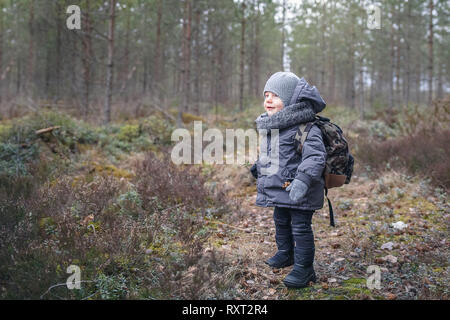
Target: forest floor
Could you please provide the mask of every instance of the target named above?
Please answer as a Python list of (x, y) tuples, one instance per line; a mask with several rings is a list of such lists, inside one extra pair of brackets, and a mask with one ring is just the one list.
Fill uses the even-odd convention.
[[(410, 135), (410, 122), (416, 126), (416, 119), (423, 119), (420, 114), (407, 123), (401, 117), (390, 126), (383, 120), (358, 121), (352, 112), (337, 107), (329, 117), (342, 125), (354, 143), (352, 152), (357, 158), (351, 183), (340, 188), (330, 189), (329, 196), (335, 213), (336, 227), (330, 227), (328, 204), (314, 213), (313, 222), (316, 249), (314, 265), (318, 281), (303, 289), (287, 289), (282, 281), (292, 268), (272, 269), (263, 262), (276, 252), (273, 208), (256, 207), (256, 183), (247, 166), (225, 165), (178, 166), (170, 162), (171, 134), (175, 127), (167, 120), (156, 115), (96, 128), (65, 115), (46, 113), (0, 122), (0, 227), (0, 299), (19, 299), (311, 299), (449, 299), (449, 242), (450, 206), (445, 188), (436, 186), (448, 183), (447, 151), (441, 147), (448, 144), (448, 116), (435, 115), (442, 123), (442, 128), (429, 137), (422, 134)], [(243, 116), (224, 116), (218, 121), (206, 121), (209, 126), (251, 128), (256, 110), (249, 110)], [(80, 265), (86, 283), (82, 291), (68, 290), (54, 284), (66, 282), (67, 275), (64, 271), (71, 264)], [(420, 178), (432, 170), (438, 181)], [(41, 135), (35, 133), (44, 128), (61, 128)], [(379, 286), (373, 288), (377, 270), (380, 276)], [(193, 115), (186, 123), (202, 119)], [(412, 141), (401, 140), (409, 134)], [(40, 282), (30, 281), (39, 275)], [(420, 146), (411, 145), (415, 140)]]
[[(263, 262), (276, 252), (273, 208), (263, 208), (255, 206), (256, 190), (253, 186), (243, 187), (240, 179), (225, 180), (230, 184), (230, 196), (236, 197), (241, 206), (238, 214), (228, 215), (220, 221), (215, 221), (216, 232), (209, 240), (209, 250), (216, 250), (224, 263), (229, 266), (225, 274), (235, 274), (235, 298), (251, 299), (448, 299), (449, 279), (449, 242), (448, 237), (450, 210), (448, 202), (439, 195), (435, 195), (427, 185), (395, 171), (389, 171), (375, 181), (365, 177), (354, 177), (349, 185), (331, 190), (329, 196), (333, 206), (337, 223), (335, 229), (329, 225), (329, 214), (327, 201), (322, 209), (315, 212), (313, 219), (316, 251), (314, 264), (318, 282), (302, 289), (287, 289), (282, 281), (292, 268), (272, 269)], [(374, 272), (366, 269), (372, 265), (378, 266), (380, 273), (380, 288), (368, 289), (368, 282), (373, 283), (369, 277), (374, 278)], [(396, 229), (391, 225), (400, 221), (407, 225), (402, 229)]]

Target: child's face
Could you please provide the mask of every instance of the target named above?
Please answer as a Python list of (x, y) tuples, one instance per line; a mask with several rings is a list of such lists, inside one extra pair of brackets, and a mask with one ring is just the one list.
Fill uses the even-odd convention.
[(271, 116), (282, 109), (284, 108), (283, 102), (275, 93), (268, 91), (265, 94), (264, 107), (268, 115)]

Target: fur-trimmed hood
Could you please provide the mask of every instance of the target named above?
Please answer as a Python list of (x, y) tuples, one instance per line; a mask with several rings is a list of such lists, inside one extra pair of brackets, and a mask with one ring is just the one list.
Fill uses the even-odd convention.
[(313, 121), (316, 113), (321, 112), (327, 105), (320, 95), (316, 87), (310, 85), (304, 78), (300, 78), (291, 98), (290, 103), (278, 112), (269, 117), (267, 112), (260, 115), (255, 121), (257, 125), (257, 129), (281, 129), (305, 122)]

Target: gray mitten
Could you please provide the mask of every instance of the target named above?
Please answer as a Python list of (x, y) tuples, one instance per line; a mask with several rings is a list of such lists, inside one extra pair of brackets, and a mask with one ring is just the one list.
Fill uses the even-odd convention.
[(250, 169), (250, 171), (253, 177), (256, 179), (258, 178), (257, 166), (256, 161), (254, 165), (253, 163), (253, 165)]
[(290, 185), (286, 188), (286, 191), (290, 191), (289, 196), (292, 201), (297, 202), (303, 197), (304, 197), (308, 189), (308, 187), (305, 183), (300, 180), (296, 179), (294, 179)]

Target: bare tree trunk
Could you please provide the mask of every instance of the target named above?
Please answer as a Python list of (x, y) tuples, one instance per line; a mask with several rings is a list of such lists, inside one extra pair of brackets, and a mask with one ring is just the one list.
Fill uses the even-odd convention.
[(178, 112), (177, 123), (178, 127), (182, 126), (181, 125), (182, 119), (182, 113), (188, 111), (190, 99), (190, 59), (191, 37), (191, 0), (185, 0), (184, 5), (183, 33), (183, 64), (181, 72), (183, 89), (182, 92), (182, 102)]
[(33, 87), (34, 73), (34, 16), (35, 2), (36, 1), (32, 0), (30, 2), (28, 26), (29, 30), (29, 36), (28, 59), (27, 82), (26, 87), (27, 85), (27, 93), (30, 95)]
[[(125, 41), (124, 64), (122, 69), (121, 80), (124, 84), (125, 83), (129, 81), (128, 76), (131, 72), (129, 64), (129, 57), (130, 49), (129, 51), (130, 29), (130, 18), (131, 16), (130, 7), (127, 7), (127, 15), (126, 28)], [(128, 93), (124, 91), (123, 93), (125, 102), (126, 104), (128, 101)]]
[(400, 58), (400, 44), (401, 44), (400, 40), (400, 36), (397, 36), (396, 38), (397, 42), (396, 49), (396, 65), (395, 92), (395, 104), (397, 105), (400, 101), (401, 94), (400, 81), (400, 63), (401, 65)]
[(69, 72), (70, 78), (70, 97), (72, 101), (76, 100), (79, 94), (78, 90), (77, 89), (77, 72), (78, 68), (77, 67), (78, 49), (78, 45), (77, 36), (74, 34), (76, 33), (72, 33), (68, 35), (70, 39), (71, 48), (70, 49), (70, 55), (71, 63), (69, 64), (70, 68), (68, 74)]
[(286, 10), (286, 0), (283, 0), (282, 5), (282, 23), (281, 28), (282, 26), (281, 43), (281, 66), (280, 70), (285, 71), (284, 66), (285, 45), (286, 30), (285, 30)]
[(248, 49), (249, 56), (247, 57), (248, 61), (248, 86), (247, 90), (249, 98), (253, 95), (254, 75), (254, 31), (255, 27), (254, 20), (254, 0), (251, 6), (252, 9), (250, 13), (249, 25), (249, 29), (250, 33), (248, 41), (249, 48)]
[[(333, 37), (334, 33), (334, 28), (333, 19), (330, 19), (330, 28), (329, 26), (330, 34), (330, 40), (329, 49), (330, 51), (328, 57), (329, 73), (328, 90), (329, 98), (329, 102), (334, 103), (335, 101), (335, 91), (336, 83), (335, 85), (336, 77), (336, 56), (334, 42), (335, 41)], [(331, 9), (330, 15), (333, 15), (335, 11), (336, 3), (335, 1), (331, 1), (330, 7)]]
[(107, 62), (106, 85), (106, 89), (104, 109), (104, 123), (107, 124), (111, 121), (111, 105), (113, 84), (114, 56), (114, 36), (115, 18), (115, 14), (116, 0), (110, 0), (110, 9), (109, 7), (110, 12), (108, 34), (108, 53)]
[(1, 2), (0, 5), (0, 106), (2, 102), (2, 96), (4, 95), (3, 88), (3, 81), (4, 79), (2, 78), (3, 70), (2, 64), (3, 54), (3, 6)]
[(329, 77), (329, 87), (328, 91), (329, 97), (329, 102), (334, 103), (335, 97), (335, 55), (334, 50), (332, 47), (329, 56), (329, 63), (330, 69), (329, 67), (330, 72)]
[(224, 41), (220, 41), (219, 46), (217, 52), (217, 64), (219, 67), (219, 71), (218, 78), (216, 84), (217, 87), (215, 91), (217, 92), (217, 96), (218, 101), (222, 104), (225, 104), (227, 98), (225, 89), (220, 89), (219, 84), (224, 86), (225, 88), (226, 80), (226, 67), (224, 61), (224, 50), (223, 45)]
[(16, 87), (16, 95), (20, 95), (21, 87), (21, 60), (22, 59), (18, 58), (17, 63), (17, 70)]
[(215, 55), (214, 53), (215, 49), (214, 37), (215, 33), (215, 26), (213, 23), (213, 19), (212, 12), (208, 10), (207, 19), (207, 40), (208, 38), (207, 44), (208, 48), (211, 48), (208, 53), (209, 71), (210, 69), (209, 76), (209, 100), (212, 101), (215, 95), (215, 78), (216, 74)]
[(390, 62), (391, 66), (389, 74), (389, 108), (393, 109), (394, 103), (394, 76), (395, 60), (394, 39), (394, 31), (392, 26), (391, 25), (390, 36), (390, 50), (391, 60)]
[(355, 99), (356, 95), (355, 90), (355, 64), (354, 57), (351, 61), (350, 75), (349, 84), (350, 105), (350, 106), (353, 110), (355, 107)]
[[(157, 14), (156, 37), (155, 51), (154, 60), (154, 72), (152, 84), (152, 91), (154, 94), (156, 90), (159, 91), (160, 79), (160, 71), (161, 49), (161, 34), (162, 12), (162, 0), (158, 0), (157, 5)], [(156, 95), (160, 96), (160, 94)]]
[(406, 66), (406, 78), (405, 97), (405, 104), (407, 105), (409, 104), (410, 96), (411, 77), (410, 62), (411, 64), (410, 53), (410, 47), (409, 38), (406, 42), (406, 62), (405, 60)]
[(442, 99), (443, 97), (443, 73), (442, 71), (443, 67), (442, 65), (439, 69), (438, 67), (437, 90), (437, 97), (438, 99)]
[(55, 78), (56, 76), (55, 87), (56, 91), (55, 92), (54, 99), (55, 101), (59, 100), (60, 96), (61, 74), (61, 49), (62, 45), (61, 36), (61, 31), (63, 23), (61, 17), (62, 12), (61, 7), (62, 9), (60, 2), (56, 2), (56, 13), (57, 17), (56, 20), (57, 25), (56, 30), (56, 73)]
[[(422, 72), (421, 57), (419, 57), (418, 62), (416, 77), (416, 103), (419, 104), (421, 103), (421, 76)], [(420, 52), (419, 53), (420, 55)]]
[(49, 46), (47, 46), (46, 49), (46, 58), (45, 77), (45, 81), (44, 79), (45, 87), (44, 86), (45, 99), (49, 100), (47, 99), (49, 98), (50, 82), (51, 65), (52, 65), (50, 50), (51, 50)]
[[(175, 75), (175, 91), (177, 94), (181, 91), (180, 90), (181, 85), (180, 85), (182, 78), (181, 70), (183, 70), (183, 63), (182, 52), (181, 54), (177, 53), (177, 60), (178, 66), (175, 71), (174, 69)], [(177, 71), (180, 70), (180, 72)], [(183, 39), (182, 42), (183, 43)], [(183, 44), (181, 45), (183, 46)]]
[(192, 6), (191, 0), (188, 0), (187, 12), (188, 16), (187, 18), (185, 47), (186, 51), (185, 60), (185, 77), (183, 80), (183, 97), (185, 97), (184, 110), (189, 111), (190, 109), (190, 94), (191, 96), (190, 87), (191, 89), (190, 82), (190, 75), (191, 67), (190, 69), (191, 53), (191, 32), (192, 18), (192, 14), (191, 10)]
[[(325, 41), (326, 29), (327, 23), (325, 19), (327, 18), (326, 5), (327, 5), (325, 1), (324, 1), (322, 6), (323, 12), (322, 12), (320, 24), (321, 24), (321, 32), (320, 47), (321, 51), (322, 61), (327, 61), (326, 56), (327, 51), (326, 48), (326, 39)], [(320, 85), (321, 88), (325, 88), (325, 69), (326, 65), (325, 63), (321, 63), (320, 72), (320, 76), (321, 80)]]
[[(15, 94), (16, 96), (20, 96), (22, 85), (22, 74), (23, 64), (22, 57), (20, 56), (16, 56), (15, 58), (16, 64), (15, 69), (16, 73), (15, 86)], [(17, 9), (14, 14), (14, 25), (18, 24), (20, 19), (19, 16)], [(16, 29), (13, 33), (15, 37), (19, 37), (19, 32), (16, 27)], [(15, 45), (14, 48), (18, 48)]]
[(84, 84), (83, 101), (83, 115), (86, 120), (89, 110), (89, 106), (91, 74), (92, 72), (91, 68), (93, 56), (92, 47), (92, 28), (90, 16), (90, 1), (86, 0), (85, 23), (85, 32), (82, 39), (83, 53), (82, 64), (83, 62), (83, 80)]
[[(404, 102), (405, 100), (405, 105), (408, 106), (409, 104), (410, 97), (411, 77), (411, 69), (410, 65), (411, 61), (410, 38), (410, 23), (408, 23), (406, 28), (407, 32), (405, 41), (406, 49), (406, 80), (405, 97)], [(407, 13), (408, 21), (412, 21), (411, 12), (411, 4), (408, 0), (407, 9)]]
[(201, 19), (201, 8), (197, 6), (195, 13), (195, 25), (196, 25), (194, 38), (195, 36), (195, 78), (194, 85), (195, 97), (194, 112), (198, 115), (200, 111), (199, 104), (201, 100), (200, 79), (200, 73), (201, 71), (200, 66), (201, 60), (200, 62), (201, 48), (200, 43), (201, 23), (200, 25)]
[(371, 68), (370, 75), (370, 89), (369, 104), (369, 108), (372, 108), (373, 106), (374, 99), (375, 81), (375, 73), (373, 65)]
[(242, 9), (241, 30), (241, 34), (240, 55), (240, 71), (239, 92), (239, 107), (242, 112), (243, 110), (243, 106), (244, 84), (244, 71), (245, 49), (245, 29), (246, 25), (245, 12), (246, 6), (244, 1), (242, 4)]
[(365, 105), (365, 99), (364, 80), (364, 68), (363, 59), (361, 59), (360, 62), (360, 70), (359, 80), (360, 100), (360, 119), (362, 120), (364, 119)]
[(355, 43), (355, 30), (354, 23), (352, 23), (351, 28), (351, 45), (349, 46), (349, 50), (350, 68), (348, 84), (349, 86), (349, 91), (350, 105), (352, 109), (355, 109), (355, 56), (355, 47), (354, 49)]
[(218, 68), (215, 66), (218, 66), (218, 58), (219, 54), (217, 51), (219, 50), (216, 50), (216, 54), (213, 56), (213, 60), (215, 68), (215, 75), (212, 82), (213, 90), (213, 94), (214, 92), (213, 98), (215, 110), (215, 120), (217, 123), (218, 109), (218, 78), (216, 70), (217, 72)]
[(143, 72), (142, 89), (142, 94), (145, 95), (147, 88), (147, 72), (148, 74), (147, 67), (147, 60), (144, 56), (143, 61), (143, 68), (144, 68)]
[(260, 14), (259, 1), (257, 1), (257, 9), (255, 24), (255, 29), (254, 50), (254, 81), (253, 86), (254, 90), (253, 93), (255, 97), (259, 96), (259, 92), (260, 88), (259, 86), (260, 80), (260, 46), (259, 36), (260, 32)]
[(428, 86), (429, 92), (428, 101), (428, 105), (431, 106), (433, 97), (433, 14), (434, 4), (433, 0), (429, 0), (429, 31), (428, 46), (429, 52), (428, 79)]

